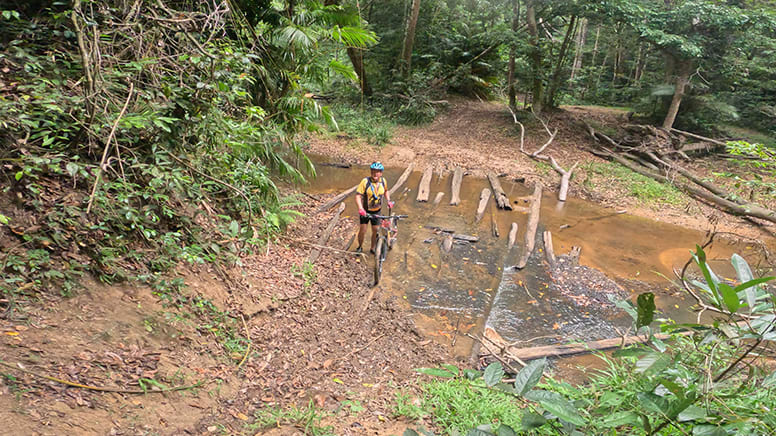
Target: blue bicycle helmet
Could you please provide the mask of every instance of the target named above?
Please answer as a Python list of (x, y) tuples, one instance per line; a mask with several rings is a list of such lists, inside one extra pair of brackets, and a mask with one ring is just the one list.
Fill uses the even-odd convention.
[(370, 165), (370, 169), (375, 170), (384, 171), (384, 166), (379, 162), (374, 162)]

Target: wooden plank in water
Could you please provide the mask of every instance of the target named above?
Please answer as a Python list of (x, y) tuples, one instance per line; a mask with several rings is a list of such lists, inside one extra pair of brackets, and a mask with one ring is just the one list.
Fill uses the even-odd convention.
[(444, 192), (438, 192), (433, 202), (434, 205), (438, 205), (441, 201), (442, 197), (444, 196)]
[(394, 193), (404, 184), (414, 169), (416, 163), (412, 162), (410, 164), (401, 175), (391, 189), (389, 189), (389, 196), (393, 197)]
[(498, 208), (508, 210), (512, 210), (512, 206), (510, 201), (508, 197), (502, 188), (496, 174), (492, 172), (488, 172), (487, 176), (493, 190), (493, 194), (495, 198)]
[(428, 166), (424, 172), (419, 185), (416, 201), (421, 202), (427, 202), (429, 198), (430, 192), (430, 184), (432, 179), (433, 173), (433, 166)]
[[(346, 205), (342, 202), (340, 206), (324, 232), (319, 239), (317, 245), (321, 246), (325, 246), (331, 234), (339, 221), (341, 215), (344, 210)], [(321, 249), (316, 247), (312, 251), (309, 256), (307, 260), (310, 264), (314, 264), (317, 259), (320, 255)]]
[(341, 193), (319, 207), (315, 212), (316, 214), (322, 212), (329, 210), (332, 207), (341, 202), (354, 192), (355, 192), (358, 187), (358, 184)]
[(477, 210), (476, 217), (476, 221), (474, 222), (479, 222), (483, 216), (488, 203), (488, 201), (491, 195), (491, 191), (487, 188), (483, 188), (481, 192), (479, 203)]
[(525, 244), (523, 252), (515, 268), (521, 269), (525, 267), (534, 249), (535, 243), (535, 237), (539, 221), (541, 202), (541, 198), (542, 188), (541, 184), (537, 182), (531, 199), (531, 204), (525, 238)]
[(508, 238), (508, 249), (512, 248), (515, 242), (517, 234), (518, 228), (518, 227), (517, 223), (512, 222)]
[(462, 182), (463, 174), (463, 169), (460, 167), (456, 167), (453, 174), (452, 183), (451, 197), (450, 204), (454, 206), (460, 204), (460, 191)]

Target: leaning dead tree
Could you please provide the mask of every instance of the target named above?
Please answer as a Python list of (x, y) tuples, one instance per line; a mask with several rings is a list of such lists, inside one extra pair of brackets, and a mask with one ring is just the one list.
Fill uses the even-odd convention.
[(525, 129), (522, 123), (518, 120), (514, 111), (510, 107), (509, 109), (515, 123), (521, 128), (520, 143), (520, 152), (533, 159), (539, 161), (549, 162), (552, 167), (561, 177), (560, 185), (558, 195), (559, 201), (566, 201), (567, 198), (569, 185), (572, 174), (578, 163), (575, 163), (567, 170), (560, 166), (553, 156), (542, 154), (554, 140), (558, 133), (558, 129), (551, 131), (547, 124), (538, 116), (534, 115), (540, 122), (549, 136), (549, 139), (538, 149), (534, 152), (530, 153), (525, 150)]
[[(776, 224), (776, 212), (758, 205), (750, 203), (703, 179), (679, 164), (677, 158), (691, 159), (687, 153), (713, 152), (724, 148), (725, 144), (721, 141), (673, 129), (669, 131), (652, 126), (631, 124), (622, 126), (624, 134), (616, 140), (584, 123), (586, 129), (599, 146), (589, 151), (599, 156), (615, 161), (637, 173), (661, 182), (669, 183), (691, 196), (733, 215), (762, 219)], [(687, 142), (689, 138), (700, 142)]]

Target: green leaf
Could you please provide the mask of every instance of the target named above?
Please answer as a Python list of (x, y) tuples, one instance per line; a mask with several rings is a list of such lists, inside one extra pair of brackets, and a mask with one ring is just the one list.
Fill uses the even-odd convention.
[(73, 162), (68, 162), (66, 165), (66, 170), (71, 177), (75, 177), (77, 175), (79, 168), (78, 164), (77, 164)]
[(765, 388), (769, 388), (775, 386), (776, 386), (776, 372), (774, 372), (765, 377), (765, 378), (762, 383), (762, 387)]
[(546, 358), (532, 361), (517, 374), (515, 378), (514, 386), (516, 394), (523, 395), (534, 387), (538, 383), (541, 378), (547, 362)]
[(637, 299), (637, 313), (636, 328), (638, 329), (645, 326), (649, 326), (653, 320), (655, 308), (654, 297), (653, 293), (648, 292), (639, 295)]
[(479, 371), (471, 369), (464, 369), (463, 372), (464, 377), (469, 380), (476, 380), (476, 379), (481, 377), (482, 373)]
[(449, 371), (457, 375), (458, 375), (460, 371), (459, 368), (453, 365), (449, 364), (442, 364), (443, 367)]
[(719, 283), (718, 288), (724, 302), (728, 309), (731, 313), (735, 313), (739, 309), (740, 303), (737, 293), (731, 286), (726, 283)]
[(575, 406), (565, 398), (559, 394), (554, 392), (541, 390), (533, 390), (526, 393), (524, 397), (529, 400), (537, 402), (546, 410), (562, 420), (573, 424), (581, 426), (587, 424), (583, 417), (579, 415)]
[(2, 214), (0, 214), (0, 224), (6, 225), (10, 222), (10, 218)]
[(658, 372), (666, 368), (671, 363), (671, 358), (667, 355), (660, 353), (651, 353), (636, 362), (636, 373), (645, 373), (645, 374)]
[(434, 376), (446, 378), (454, 378), (456, 375), (446, 370), (438, 368), (418, 368), (414, 370), (419, 373)]
[(493, 362), (485, 369), (484, 373), (483, 378), (487, 386), (491, 387), (499, 383), (504, 376), (504, 372), (502, 366), (499, 362)]
[(538, 428), (545, 424), (548, 421), (542, 416), (532, 412), (527, 412), (522, 416), (521, 423), (522, 429), (526, 430), (530, 430)]
[[(731, 258), (731, 262), (736, 272), (738, 280), (741, 284), (751, 281), (754, 277), (748, 264), (744, 258), (737, 254), (733, 254)], [(745, 295), (747, 303), (751, 311), (755, 307), (756, 294), (758, 289), (756, 287), (747, 291)]]
[(630, 425), (638, 427), (641, 427), (642, 422), (638, 415), (632, 412), (626, 411), (620, 411), (612, 414), (603, 419), (602, 426), (606, 428), (612, 428), (621, 426), (626, 425)]
[(479, 429), (480, 428), (476, 428), (469, 430), (466, 434), (466, 436), (493, 436), (493, 433)]
[(694, 405), (690, 405), (684, 410), (678, 414), (677, 419), (679, 422), (683, 422), (699, 420), (706, 418), (706, 410), (700, 407)]
[(698, 425), (693, 427), (693, 436), (725, 436), (728, 434), (723, 428), (713, 425)]
[(23, 177), (23, 171), (18, 171), (15, 175), (15, 180), (18, 181)]
[(498, 428), (496, 431), (496, 436), (516, 436), (517, 433), (510, 427), (502, 423)]
[(663, 398), (650, 392), (638, 392), (637, 395), (637, 399), (644, 407), (648, 411), (662, 415), (668, 413), (668, 405), (667, 401)]
[(701, 270), (707, 285), (713, 296), (717, 305), (721, 305), (721, 303), (717, 288), (719, 280), (710, 269), (706, 263), (706, 255), (702, 248), (698, 245), (696, 245), (696, 253), (693, 254), (694, 259)]
[(585, 419), (580, 415), (579, 415), (575, 406), (564, 398), (562, 401), (556, 402), (551, 402), (543, 401), (539, 403), (548, 411), (560, 419), (567, 422), (577, 425), (582, 426), (586, 424)]

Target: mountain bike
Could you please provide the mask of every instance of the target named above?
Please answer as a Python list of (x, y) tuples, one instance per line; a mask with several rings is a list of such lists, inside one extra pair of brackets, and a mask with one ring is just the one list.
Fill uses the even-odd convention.
[(380, 282), (383, 264), (388, 250), (392, 249), (398, 233), (398, 220), (407, 218), (409, 215), (393, 215), (390, 211), (388, 216), (368, 214), (369, 218), (379, 218), (382, 220), (378, 228), (378, 237), (375, 249), (374, 274), (374, 287)]

